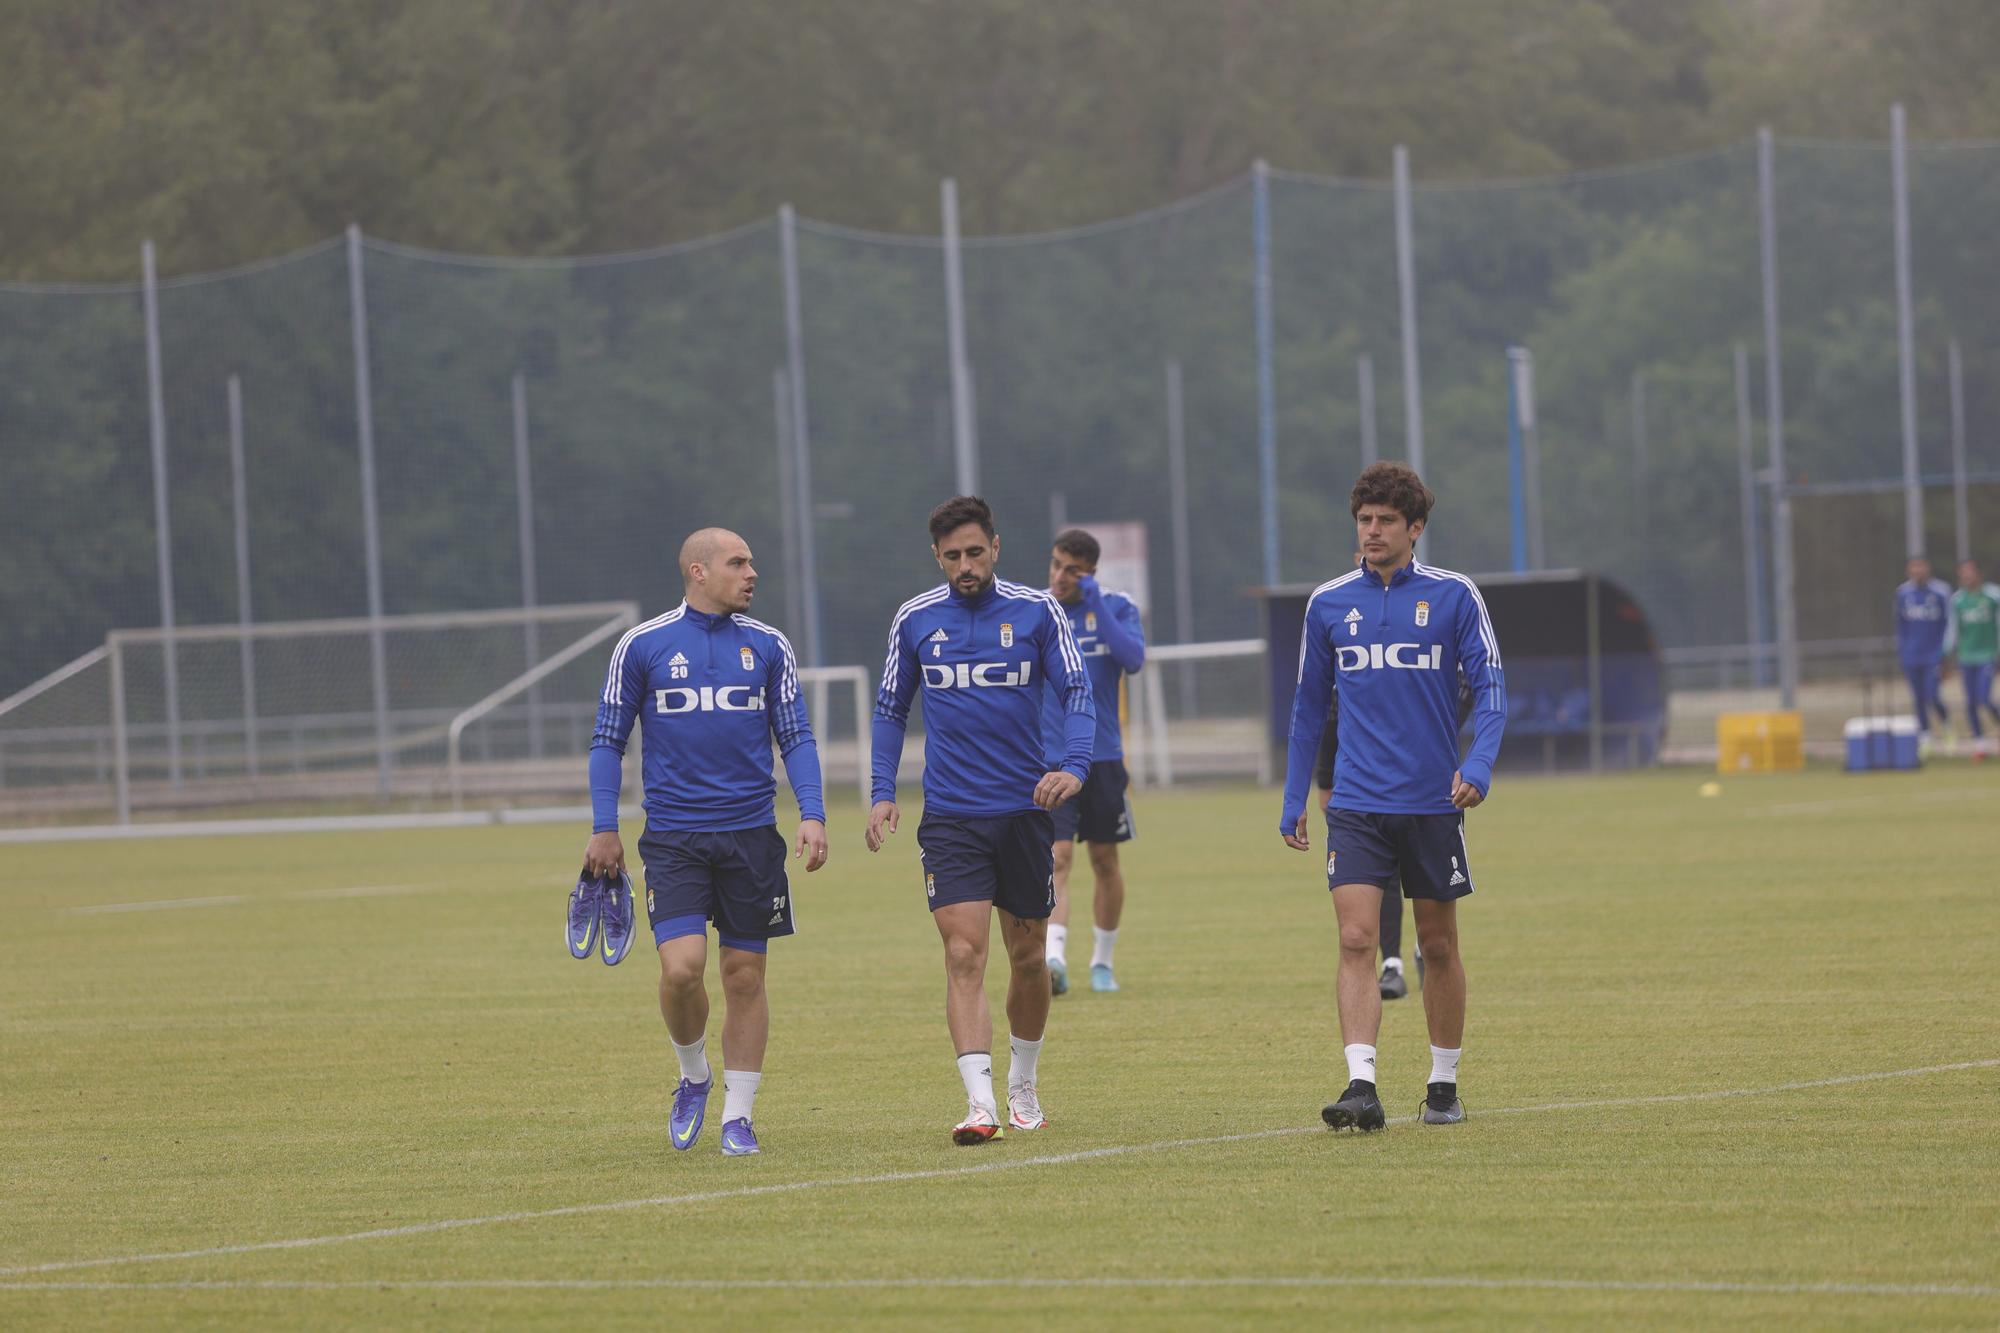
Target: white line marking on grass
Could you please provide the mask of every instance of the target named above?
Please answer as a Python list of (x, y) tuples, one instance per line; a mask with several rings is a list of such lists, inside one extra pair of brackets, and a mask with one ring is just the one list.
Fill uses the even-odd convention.
[(1985, 802), (1993, 800), (1994, 790), (1990, 787), (1967, 787), (1928, 791), (1854, 796), (1775, 804), (1748, 813), (1775, 815), (1810, 814), (1865, 807), (1875, 808), (1887, 804), (1915, 804), (1932, 805), (1956, 800)]
[(159, 900), (78, 906), (70, 909), (73, 913), (88, 915), (210, 907), (239, 904), (250, 900), (248, 896), (240, 894), (170, 900)]
[(435, 884), (404, 884), (370, 885), (303, 890), (284, 896), (295, 899), (339, 899), (393, 896), (443, 890), (451, 885)]
[[(1143, 1153), (1251, 1142), (1274, 1138), (1329, 1132), (1320, 1126), (1296, 1126), (1232, 1134), (1117, 1145), (1024, 1159), (992, 1159), (960, 1166), (805, 1180), (618, 1201), (590, 1203), (402, 1225), (333, 1235), (244, 1243), (198, 1249), (0, 1267), (0, 1278), (117, 1265), (162, 1262), (319, 1247), (370, 1240), (400, 1238), (484, 1226), (732, 1200), (833, 1188), (894, 1184), (1101, 1160)], [(1687, 1103), (1743, 1098), (1953, 1072), (2000, 1067), (2000, 1057), (1930, 1066), (1847, 1075), (1749, 1088), (1539, 1104), (1481, 1110), (1476, 1117)], [(1390, 1118), (1389, 1124), (1412, 1123), (1414, 1116)]]
[(2000, 1297), (2000, 1287), (1962, 1284), (1632, 1280), (1541, 1277), (1284, 1275), (1043, 1278), (1027, 1276), (984, 1278), (955, 1276), (836, 1279), (693, 1279), (674, 1277), (625, 1279), (197, 1280), (145, 1282), (69, 1281), (0, 1283), (0, 1291), (93, 1292), (138, 1291), (448, 1291), (459, 1290), (542, 1291), (698, 1290), (711, 1292), (978, 1289), (1084, 1290), (1331, 1288), (1526, 1290), (1656, 1293), (1877, 1296), (1903, 1298), (1929, 1296)]
[(287, 900), (319, 900), (389, 896), (442, 890), (451, 886), (440, 884), (392, 884), (353, 886), (305, 890), (282, 894), (262, 896), (239, 894), (171, 900), (149, 900), (133, 902), (76, 906), (69, 909), (72, 913), (88, 915), (225, 906), (256, 902), (277, 902)]

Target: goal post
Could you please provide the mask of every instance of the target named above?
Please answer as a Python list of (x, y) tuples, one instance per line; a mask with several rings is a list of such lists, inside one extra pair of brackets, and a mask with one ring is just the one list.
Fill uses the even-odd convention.
[[(380, 795), (373, 775), (395, 770), (397, 796), (442, 796), (452, 719), (521, 675), (524, 647), (542, 639), (568, 644), (638, 623), (636, 603), (605, 602), (480, 611), (113, 631), (106, 639), (114, 804), (118, 823), (129, 823), (135, 805), (221, 805), (279, 800), (370, 799)], [(507, 734), (485, 737), (487, 750), (518, 746), (525, 755), (548, 721), (582, 733), (570, 753), (585, 749), (596, 690), (580, 683), (571, 698), (550, 689), (551, 703), (532, 695), (506, 712)], [(179, 770), (167, 762), (167, 687), (163, 659), (170, 638), (177, 667)], [(386, 709), (377, 706), (370, 662), (379, 639), (387, 673)], [(586, 650), (579, 649), (530, 683), (554, 679)], [(602, 664), (588, 662), (579, 668), (594, 678)]]

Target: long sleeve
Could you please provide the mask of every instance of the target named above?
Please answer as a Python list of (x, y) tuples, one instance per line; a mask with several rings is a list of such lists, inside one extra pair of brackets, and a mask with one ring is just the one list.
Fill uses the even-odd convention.
[(643, 663), (630, 651), (631, 635), (621, 639), (611, 659), (599, 705), (588, 760), (588, 774), (592, 803), (594, 832), (616, 831), (619, 825), (618, 808), (622, 779), (622, 761), (631, 732), (637, 720), (640, 699), (644, 698), (645, 674)]
[(1282, 834), (1292, 835), (1306, 809), (1308, 785), (1333, 701), (1333, 685), (1328, 637), (1317, 625), (1310, 603), (1301, 636), (1300, 663), (1289, 725), (1286, 776), (1279, 829)]
[(1136, 604), (1121, 596), (1114, 604), (1096, 586), (1094, 580), (1087, 584), (1086, 602), (1090, 609), (1098, 613), (1099, 634), (1110, 656), (1123, 672), (1130, 674), (1140, 671), (1145, 661), (1145, 644), (1143, 626)]
[(795, 656), (787, 639), (781, 634), (775, 635), (778, 648), (767, 668), (767, 707), (772, 733), (784, 762), (787, 776), (800, 809), (801, 819), (826, 821), (819, 756), (798, 679)]
[(1336, 692), (1326, 720), (1325, 727), (1319, 744), (1315, 763), (1314, 778), (1315, 785), (1323, 790), (1330, 790), (1333, 784), (1338, 745), (1338, 696)]
[(622, 781), (622, 754), (608, 744), (593, 746), (588, 755), (588, 770), (594, 833), (619, 831), (619, 805)]
[(1473, 738), (1459, 769), (1462, 779), (1479, 790), (1482, 796), (1490, 794), (1493, 767), (1497, 759), (1507, 713), (1506, 695), (1497, 638), (1483, 602), (1476, 590), (1467, 584), (1467, 596), (1460, 600), (1456, 625), (1457, 651), (1465, 688), (1470, 689), (1474, 702), (1472, 718)]
[(871, 727), (872, 770), (872, 801), (895, 801), (897, 779), (910, 706), (914, 699), (920, 672), (920, 665), (913, 649), (904, 644), (900, 620), (891, 630), (881, 683), (877, 695)]
[(1043, 678), (1061, 690), (1064, 712), (1064, 754), (1061, 769), (1087, 782), (1095, 747), (1096, 717), (1090, 681), (1065, 614), (1050, 597), (1041, 646)]

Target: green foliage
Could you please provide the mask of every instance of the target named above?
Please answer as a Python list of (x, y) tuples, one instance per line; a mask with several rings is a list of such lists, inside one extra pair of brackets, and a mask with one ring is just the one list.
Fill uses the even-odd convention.
[[(174, 6), (20, 0), (0, 49), (0, 112), (28, 130), (0, 138), (0, 273), (41, 280), (131, 277), (138, 237), (155, 236), (169, 274), (312, 244), (321, 248), (225, 281), (168, 285), (161, 297), (177, 593), (184, 622), (234, 615), (222, 382), (244, 380), (256, 614), (264, 618), (350, 614), (362, 608), (354, 375), (341, 226), (464, 254), (571, 255), (752, 224), (728, 236), (622, 264), (487, 265), (373, 242), (366, 251), (385, 584), (392, 612), (517, 601), (509, 379), (528, 382), (543, 600), (671, 597), (670, 546), (707, 521), (743, 529), (771, 571), (781, 550), (770, 373), (784, 358), (773, 205), (790, 198), (806, 217), (935, 235), (938, 176), (958, 176), (967, 235), (1101, 219), (1184, 198), (1157, 213), (1032, 243), (974, 239), (964, 260), (984, 475), (1009, 537), (1007, 574), (1034, 580), (1053, 490), (1079, 519), (1144, 518), (1155, 534), (1154, 589), (1168, 587), (1163, 362), (1186, 368), (1198, 638), (1253, 632), (1256, 408), (1248, 161), (1281, 163), (1271, 188), (1283, 576), (1302, 580), (1346, 563), (1345, 485), (1359, 461), (1355, 358), (1372, 355), (1382, 452), (1404, 452), (1390, 200), (1379, 179), (1395, 141), (1412, 145), (1428, 467), (1442, 494), (1433, 555), (1475, 571), (1508, 561), (1502, 356), (1516, 342), (1537, 352), (1550, 560), (1604, 570), (1632, 584), (1670, 644), (1740, 638), (1732, 343), (1750, 346), (1762, 451), (1762, 345), (1751, 124), (1881, 136), (1884, 104), (1931, 62), (1951, 73), (1912, 101), (1915, 126), (1978, 132), (1991, 98), (1949, 36), (1991, 26), (1963, 6), (1541, 0), (1520, 4), (926, 2), (533, 5), (510, 0)], [(125, 287), (92, 295), (0, 290), (0, 415), (11, 483), (0, 495), (0, 611), (10, 627), (0, 688), (19, 686), (121, 626), (158, 620), (138, 298)], [(873, 661), (889, 609), (932, 578), (916, 520), (952, 482), (941, 268), (936, 243), (806, 223), (800, 234), (808, 400), (828, 661)], [(1828, 481), (1894, 475), (1899, 466), (1886, 152), (1791, 141), (1778, 159), (1787, 410), (1795, 475)], [(1931, 147), (1912, 154), (1924, 466), (1943, 467), (1943, 335), (1964, 343), (1974, 422), (2000, 411), (2000, 267), (1988, 261), (2000, 187), (1989, 148)], [(1729, 139), (1733, 148), (1501, 186), (1449, 181), (1619, 164)], [(1646, 470), (1637, 474), (1629, 401), (1635, 374), (1649, 385)], [(645, 534), (615, 560), (591, 534)]]

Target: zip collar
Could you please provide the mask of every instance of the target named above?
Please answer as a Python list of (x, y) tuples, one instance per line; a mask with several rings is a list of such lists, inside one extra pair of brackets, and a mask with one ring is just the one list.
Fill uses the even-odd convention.
[(707, 631), (712, 631), (731, 620), (731, 616), (727, 613), (719, 615), (704, 612), (693, 607), (684, 600), (682, 604), (683, 619)]
[(1373, 566), (1365, 562), (1362, 566), (1364, 581), (1378, 588), (1398, 586), (1415, 576), (1415, 561), (1413, 560), (1397, 570), (1386, 585)]
[(985, 607), (997, 598), (997, 578), (981, 593), (971, 597), (967, 597), (959, 593), (955, 584), (950, 584), (949, 598), (953, 604), (975, 610)]

